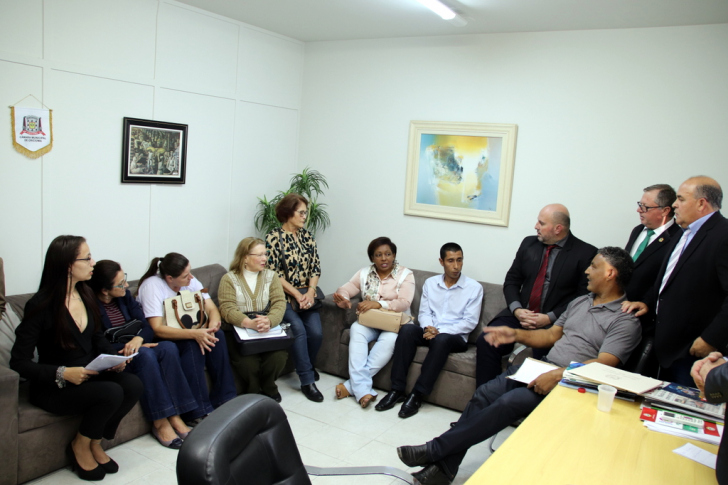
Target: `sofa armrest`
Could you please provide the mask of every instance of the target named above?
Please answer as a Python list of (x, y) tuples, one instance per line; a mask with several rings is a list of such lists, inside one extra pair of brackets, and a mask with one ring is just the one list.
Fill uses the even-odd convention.
[(0, 366), (0, 485), (10, 484), (15, 485), (17, 481), (18, 465), (18, 407), (19, 385), (19, 374), (4, 366)]
[(355, 305), (359, 300), (352, 299), (352, 308), (347, 310), (339, 308), (334, 302), (332, 295), (327, 295), (322, 302), (323, 306), (320, 311), (320, 315), (322, 324), (323, 340), (315, 365), (317, 368), (331, 374), (342, 376), (346, 373), (348, 358), (348, 352), (342, 352), (341, 345), (342, 334), (356, 319)]

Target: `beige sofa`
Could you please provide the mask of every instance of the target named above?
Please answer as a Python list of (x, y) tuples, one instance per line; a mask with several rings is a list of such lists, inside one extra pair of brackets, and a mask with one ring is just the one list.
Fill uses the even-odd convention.
[[(39, 409), (28, 402), (28, 382), (20, 382), (19, 374), (0, 364), (0, 485), (16, 485), (36, 478), (68, 465), (64, 452), (66, 444), (71, 441), (77, 430), (80, 422), (80, 416), (58, 416)], [(128, 441), (150, 431), (150, 424), (145, 418), (138, 403), (121, 422), (115, 440), (104, 444), (108, 448)], [(216, 264), (193, 269), (193, 273), (210, 292), (211, 297), (217, 304), (217, 291), (220, 279), (227, 271), (223, 266)], [(25, 305), (33, 294), (7, 296), (7, 302), (21, 319)], [(11, 331), (0, 332), (0, 338), (9, 338), (15, 334)], [(130, 282), (130, 291), (135, 292), (138, 281)], [(4, 345), (12, 345), (9, 341)]]
[[(469, 346), (467, 352), (451, 354), (435, 384), (433, 391), (425, 400), (435, 404), (462, 411), (475, 391), (475, 359), (476, 353), (475, 342), (482, 331), (482, 327), (492, 320), (506, 305), (501, 285), (481, 282), (484, 292), (479, 323), (468, 337)], [(328, 295), (324, 301), (321, 316), (323, 328), (323, 343), (316, 363), (317, 369), (348, 379), (348, 356), (349, 328), (356, 319), (355, 305), (360, 299), (352, 299), (352, 309), (344, 310), (337, 307), (333, 302), (332, 295)], [(416, 284), (415, 296), (411, 308), (412, 315), (418, 315), (423, 283), (426, 279), (439, 273), (417, 270), (413, 270)], [(409, 370), (407, 388), (408, 392), (413, 386), (427, 352), (427, 347), (420, 347)], [(374, 377), (374, 386), (379, 389), (390, 390), (391, 361)]]

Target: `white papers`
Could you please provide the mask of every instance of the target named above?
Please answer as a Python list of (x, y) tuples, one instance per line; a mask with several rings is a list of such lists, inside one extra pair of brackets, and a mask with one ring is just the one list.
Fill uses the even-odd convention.
[(136, 356), (139, 353), (135, 353), (129, 356), (118, 355), (102, 354), (98, 356), (90, 363), (84, 369), (100, 372), (108, 369), (118, 365)]
[(642, 394), (656, 388), (664, 383), (659, 380), (650, 378), (602, 364), (597, 362), (593, 362), (570, 370), (572, 374), (600, 383), (611, 385), (617, 388), (638, 394)]
[(717, 455), (713, 454), (694, 445), (688, 443), (677, 449), (673, 450), (673, 452), (682, 456), (714, 469), (716, 469)]
[(529, 357), (525, 360), (516, 373), (506, 377), (527, 384), (529, 384), (540, 375), (558, 368), (558, 366), (539, 360), (534, 359)]
[(271, 327), (269, 331), (264, 333), (260, 333), (253, 329), (241, 328), (242, 327), (233, 326), (234, 329), (241, 340), (251, 340), (267, 338), (284, 337), (286, 336), (286, 333), (282, 330), (280, 326)]
[(692, 439), (716, 445), (720, 444), (721, 437), (723, 433), (723, 426), (717, 424), (716, 427), (720, 435), (721, 436), (717, 436), (706, 434), (703, 429), (696, 432), (676, 428), (662, 424), (646, 421), (645, 420), (644, 425), (650, 430), (685, 438)]

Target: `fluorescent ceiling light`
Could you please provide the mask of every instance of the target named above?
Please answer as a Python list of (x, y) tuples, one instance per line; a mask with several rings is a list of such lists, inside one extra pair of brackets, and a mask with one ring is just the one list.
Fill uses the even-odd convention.
[(425, 6), (437, 14), (442, 18), (446, 20), (450, 20), (456, 17), (456, 13), (448, 7), (437, 0), (418, 0), (418, 2)]
[(455, 12), (450, 8), (442, 3), (438, 0), (418, 0), (418, 2), (430, 9), (442, 18), (442, 19), (450, 21), (454, 25), (460, 27), (467, 24), (467, 20), (466, 20)]

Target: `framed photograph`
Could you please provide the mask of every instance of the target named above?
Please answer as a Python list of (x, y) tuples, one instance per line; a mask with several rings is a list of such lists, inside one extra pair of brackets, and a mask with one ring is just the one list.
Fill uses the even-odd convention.
[(404, 213), (410, 215), (501, 226), (508, 226), (513, 179), (517, 128), (516, 124), (501, 124), (454, 122), (411, 121), (410, 126)]
[(186, 164), (187, 130), (189, 125), (131, 118), (125, 117), (123, 130), (122, 183), (150, 183), (185, 184)]

